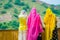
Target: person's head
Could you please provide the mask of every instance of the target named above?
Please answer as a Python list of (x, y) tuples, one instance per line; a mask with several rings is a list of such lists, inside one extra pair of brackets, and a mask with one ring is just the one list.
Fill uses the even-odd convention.
[(21, 10), (20, 15), (19, 13), (19, 17), (23, 15), (27, 15), (25, 10)]
[(32, 14), (36, 14), (36, 8), (34, 6), (30, 12)]
[(22, 10), (20, 14), (26, 14), (26, 11), (24, 10)]

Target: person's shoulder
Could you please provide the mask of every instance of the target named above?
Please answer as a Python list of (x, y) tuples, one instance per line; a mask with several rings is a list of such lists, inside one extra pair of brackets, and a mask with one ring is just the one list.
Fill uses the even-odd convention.
[(25, 15), (20, 15), (17, 17), (23, 17)]

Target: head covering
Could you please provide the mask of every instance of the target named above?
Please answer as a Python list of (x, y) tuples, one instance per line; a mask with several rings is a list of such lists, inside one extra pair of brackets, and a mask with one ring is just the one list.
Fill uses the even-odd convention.
[(54, 13), (52, 12), (50, 8), (49, 7), (46, 11), (46, 14), (44, 18), (45, 28), (45, 36), (46, 36), (45, 40), (51, 40), (53, 31), (55, 29), (56, 23), (56, 17)]
[(34, 15), (35, 14), (36, 16), (37, 11), (36, 13), (36, 8), (32, 8), (31, 12), (30, 10), (30, 15)]
[(39, 33), (43, 32), (42, 25), (42, 23), (39, 15), (36, 10), (36, 8), (32, 8), (31, 12), (30, 10), (30, 15), (28, 17), (28, 22), (27, 23), (28, 27), (27, 40), (37, 40), (37, 38), (39, 34)]
[(27, 15), (25, 10), (21, 10), (21, 14), (20, 12), (19, 17), (25, 15)]
[(25, 14), (27, 12), (24, 10), (22, 10), (20, 14)]

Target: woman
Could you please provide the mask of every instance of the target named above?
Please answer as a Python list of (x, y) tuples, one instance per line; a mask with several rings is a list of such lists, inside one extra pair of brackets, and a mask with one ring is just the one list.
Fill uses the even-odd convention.
[(39, 14), (37, 13), (36, 8), (32, 8), (31, 12), (30, 10), (30, 15), (28, 17), (28, 22), (27, 23), (28, 27), (27, 40), (37, 40), (37, 39), (39, 35), (39, 33), (42, 33), (43, 31), (41, 19)]
[(46, 14), (44, 18), (45, 30), (45, 40), (57, 40), (58, 39), (57, 36), (57, 29), (56, 24), (57, 26), (57, 20), (55, 15), (51, 10), (49, 7), (46, 11)]
[(20, 22), (19, 29), (19, 35), (17, 36), (19, 36), (18, 40), (26, 40), (26, 36), (27, 26), (26, 22), (27, 20), (27, 15), (25, 10), (22, 10), (19, 16), (19, 24)]

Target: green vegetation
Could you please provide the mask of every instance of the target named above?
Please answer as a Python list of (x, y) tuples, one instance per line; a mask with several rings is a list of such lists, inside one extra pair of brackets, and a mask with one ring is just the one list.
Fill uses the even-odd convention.
[(0, 29), (5, 30), (9, 27), (8, 26), (6, 22), (2, 22), (4, 23), (0, 23)]
[(8, 9), (14, 6), (10, 3), (8, 3), (4, 5), (4, 9)]
[[(58, 16), (58, 15), (60, 15), (60, 5), (57, 5), (59, 8), (57, 8), (55, 9), (55, 6), (54, 5), (48, 5), (48, 4), (41, 2), (42, 4), (38, 3), (36, 0), (2, 0), (0, 1), (0, 13), (1, 15), (6, 13), (10, 13), (12, 15), (12, 20), (7, 22), (0, 22), (0, 29), (5, 30), (6, 28), (7, 30), (12, 29), (12, 30), (17, 30), (19, 26), (19, 22), (18, 22), (18, 16), (20, 13), (21, 10), (23, 9), (27, 11), (27, 14), (29, 14), (29, 13), (32, 7), (36, 7), (36, 9), (37, 9), (38, 13), (40, 13), (41, 16), (42, 16), (42, 19), (44, 16), (47, 8), (50, 7), (54, 13)], [(11, 13), (10, 13), (11, 12)]]
[(26, 4), (23, 8), (23, 10), (28, 11), (29, 8), (30, 10), (29, 5)]
[(9, 29), (10, 31), (10, 29), (15, 30), (17, 30), (19, 26), (19, 22), (17, 20), (13, 20), (9, 22), (5, 22), (1, 23), (0, 21), (0, 30), (5, 30)]
[(32, 2), (36, 2), (36, 0), (32, 0)]
[(12, 0), (9, 0), (8, 3), (12, 2)]
[[(60, 7), (59, 9), (57, 8), (55, 10), (54, 5), (51, 5), (51, 9), (53, 12), (54, 13), (58, 16), (59, 14), (60, 16)], [(60, 6), (56, 6), (58, 7)]]
[(17, 30), (19, 26), (19, 22), (17, 20), (13, 20), (8, 23), (11, 28)]
[(24, 6), (25, 4), (26, 3), (19, 1), (21, 0), (15, 0), (15, 4), (14, 2), (15, 5)]
[(15, 14), (19, 14), (18, 10), (15, 8), (14, 11)]
[(6, 12), (7, 11), (3, 10), (2, 9), (1, 14), (6, 14)]

